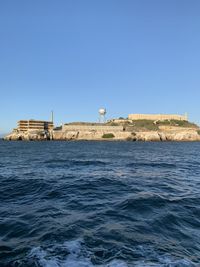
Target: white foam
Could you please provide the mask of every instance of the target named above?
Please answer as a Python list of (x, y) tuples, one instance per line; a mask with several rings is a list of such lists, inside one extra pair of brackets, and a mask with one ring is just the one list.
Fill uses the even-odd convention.
[[(39, 247), (33, 248), (29, 254), (29, 258), (34, 258), (40, 266), (45, 267), (96, 267), (92, 263), (90, 259), (88, 251), (85, 250), (82, 246), (82, 240), (79, 239), (74, 241), (66, 242), (61, 246), (57, 246), (57, 248), (67, 249), (66, 250), (69, 254), (67, 255), (65, 259), (60, 259), (59, 256), (51, 256), (50, 251), (51, 253), (52, 249), (46, 251)], [(118, 260), (114, 260), (109, 263), (105, 265), (98, 265), (98, 267), (127, 267), (127, 263)]]
[[(170, 255), (164, 254), (166, 255), (158, 255), (154, 250), (140, 246), (135, 250), (141, 250), (144, 260), (141, 260), (128, 265), (126, 262), (118, 260), (114, 260), (109, 263), (102, 265), (94, 265), (91, 261), (91, 253), (85, 248), (84, 243), (80, 238), (78, 240), (67, 242), (61, 245), (57, 245), (45, 250), (40, 247), (33, 248), (30, 253), (28, 257), (35, 260), (40, 267), (100, 267), (126, 267), (130, 266), (139, 267), (193, 267), (198, 266), (188, 260), (184, 259), (179, 260), (173, 259)], [(64, 256), (60, 256), (64, 253)]]
[(169, 254), (166, 253), (161, 255), (156, 252), (152, 247), (146, 246), (139, 246), (134, 250), (141, 253), (145, 260), (134, 262), (134, 267), (200, 267), (200, 266), (195, 264), (189, 260), (187, 259), (180, 259), (178, 260)]
[(162, 260), (157, 263), (148, 262), (148, 260), (136, 262), (133, 266), (136, 267), (199, 267), (199, 265), (195, 265), (195, 264), (188, 260), (183, 259), (179, 260), (177, 260), (173, 261), (173, 260), (169, 258), (167, 260), (165, 257), (165, 260)]

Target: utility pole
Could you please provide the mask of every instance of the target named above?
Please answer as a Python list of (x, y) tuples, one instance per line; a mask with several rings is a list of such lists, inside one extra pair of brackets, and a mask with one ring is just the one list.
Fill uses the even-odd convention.
[(54, 120), (54, 113), (52, 109), (51, 114), (51, 121), (53, 124)]

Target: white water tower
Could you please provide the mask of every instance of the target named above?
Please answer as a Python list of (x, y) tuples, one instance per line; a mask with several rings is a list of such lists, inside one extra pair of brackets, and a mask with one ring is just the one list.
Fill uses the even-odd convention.
[(105, 123), (106, 121), (106, 116), (105, 118), (106, 113), (106, 109), (104, 108), (100, 108), (99, 111), (99, 123)]

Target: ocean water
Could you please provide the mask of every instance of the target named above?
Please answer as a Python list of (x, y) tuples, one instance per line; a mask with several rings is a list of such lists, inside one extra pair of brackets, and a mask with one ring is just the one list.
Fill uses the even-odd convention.
[(105, 267), (158, 266), (173, 267), (200, 266), (200, 143), (154, 143), (120, 142), (6, 142), (0, 141), (0, 266), (35, 267)]

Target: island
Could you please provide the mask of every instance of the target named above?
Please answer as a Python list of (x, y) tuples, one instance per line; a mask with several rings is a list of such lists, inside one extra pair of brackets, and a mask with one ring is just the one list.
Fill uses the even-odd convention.
[(194, 123), (188, 121), (187, 115), (181, 116), (183, 115), (149, 114), (131, 114), (126, 118), (113, 119), (103, 123), (81, 122), (73, 122), (64, 124), (58, 127), (54, 127), (53, 121), (29, 120), (19, 120), (17, 128), (13, 129), (12, 133), (8, 134), (3, 140), (25, 140), (29, 141), (44, 140), (64, 140), (68, 141), (73, 140), (93, 140), (97, 141), (110, 140), (117, 141), (115, 140), (128, 141), (200, 141), (200, 127)]

